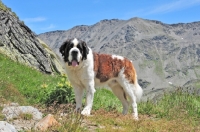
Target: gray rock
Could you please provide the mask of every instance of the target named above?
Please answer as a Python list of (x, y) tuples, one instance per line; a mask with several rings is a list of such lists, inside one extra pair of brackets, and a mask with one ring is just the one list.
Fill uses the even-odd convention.
[(51, 66), (55, 72), (60, 73), (58, 74), (62, 74), (66, 72), (65, 71), (62, 65), (63, 65), (62, 62), (63, 61), (59, 59), (61, 58), (54, 52), (50, 49), (48, 45), (38, 38), (38, 39), (40, 43), (40, 45), (41, 43), (47, 52), (51, 61)]
[(34, 119), (30, 120), (16, 119), (18, 120), (13, 120), (8, 122), (13, 125), (17, 131), (22, 131), (22, 132), (26, 131), (30, 131), (35, 125), (38, 121), (39, 120), (32, 120)]
[(17, 132), (17, 131), (14, 126), (4, 121), (0, 121), (0, 132)]
[[(11, 103), (7, 104), (0, 104), (1, 107), (3, 107), (3, 110), (0, 112), (5, 115), (5, 119), (9, 124), (14, 126), (17, 131), (30, 131), (35, 125), (38, 121), (42, 119), (42, 113), (37, 109), (31, 106), (19, 106), (19, 104), (17, 103)], [(31, 114), (33, 118), (24, 118), (23, 114)], [(6, 132), (7, 132), (7, 128), (6, 128), (4, 124), (3, 127), (0, 123), (0, 132), (1, 132), (1, 128), (2, 128), (6, 129)]]
[(4, 107), (2, 111), (2, 112), (8, 120), (15, 118), (17, 118), (21, 115), (19, 114), (31, 114), (33, 115), (33, 119), (35, 120), (39, 120), (42, 119), (42, 114), (43, 113), (39, 112), (39, 110), (31, 106), (6, 106), (8, 107)]

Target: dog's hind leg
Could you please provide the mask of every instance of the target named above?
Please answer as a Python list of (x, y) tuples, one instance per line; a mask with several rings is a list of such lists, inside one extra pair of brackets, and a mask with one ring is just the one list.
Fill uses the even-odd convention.
[(133, 111), (133, 115), (136, 120), (138, 120), (138, 113), (136, 99), (136, 95), (134, 93), (133, 89), (135, 88), (134, 85), (130, 84), (127, 82), (122, 82), (125, 84), (122, 84), (123, 88), (124, 92), (125, 90), (126, 95), (128, 95), (130, 103), (131, 106)]
[(126, 95), (123, 89), (120, 85), (121, 84), (117, 84), (119, 83), (117, 82), (113, 83), (110, 83), (109, 86), (112, 90), (112, 91), (117, 97), (121, 102), (123, 107), (122, 115), (123, 114), (127, 114), (129, 105), (128, 102), (127, 97), (126, 99)]
[(130, 83), (129, 80), (128, 81), (122, 73), (120, 76), (119, 74), (119, 81), (118, 81), (123, 88), (124, 92), (125, 90), (126, 95), (128, 95), (130, 103), (131, 106), (133, 111), (133, 115), (134, 119), (138, 120), (138, 116), (137, 103), (136, 101), (137, 97), (137, 93), (136, 95), (135, 90), (137, 89), (137, 85), (136, 87), (135, 85)]

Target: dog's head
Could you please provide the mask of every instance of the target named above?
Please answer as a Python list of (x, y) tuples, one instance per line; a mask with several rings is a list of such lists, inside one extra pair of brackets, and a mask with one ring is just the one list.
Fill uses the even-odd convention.
[(79, 65), (80, 62), (87, 59), (87, 54), (89, 53), (89, 49), (84, 41), (74, 38), (73, 39), (69, 39), (64, 42), (61, 46), (59, 50), (63, 57), (64, 61), (68, 63), (69, 66), (74, 66), (74, 67)]

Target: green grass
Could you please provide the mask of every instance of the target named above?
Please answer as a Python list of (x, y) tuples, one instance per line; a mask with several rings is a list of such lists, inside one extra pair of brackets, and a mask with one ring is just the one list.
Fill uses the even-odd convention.
[(94, 110), (103, 109), (104, 109), (108, 111), (116, 110), (118, 111), (122, 111), (122, 107), (121, 103), (117, 98), (110, 90), (104, 89), (97, 89), (95, 94), (94, 97), (95, 95), (94, 99), (93, 108)]
[(155, 73), (162, 79), (164, 79), (164, 73), (162, 68), (162, 64), (161, 60), (143, 60), (142, 63), (139, 64), (139, 67), (142, 69), (150, 68), (155, 67), (154, 70)]
[[(4, 55), (0, 54), (0, 76), (0, 90), (3, 91), (11, 89), (16, 89), (15, 92), (17, 94), (21, 94), (20, 97), (23, 96), (25, 99), (27, 103), (39, 103), (43, 97), (45, 93), (46, 89), (50, 89), (56, 86), (57, 83), (59, 79), (59, 77), (55, 75), (47, 75), (40, 72), (34, 69), (15, 62), (11, 60), (7, 57)], [(41, 87), (46, 84), (49, 86), (47, 88), (45, 87)], [(5, 97), (4, 98), (8, 97), (9, 96), (4, 96), (4, 94), (0, 95)], [(12, 101), (14, 101), (13, 98)]]
[(155, 67), (154, 71), (159, 77), (160, 75), (160, 78), (164, 80), (164, 73), (162, 67), (163, 67), (162, 64), (161, 60), (154, 60)]
[[(101, 132), (108, 131), (122, 131), (127, 132), (125, 131), (136, 132), (134, 131), (140, 132), (149, 131), (147, 132), (173, 131), (171, 132), (182, 131), (200, 131), (200, 126), (199, 128), (200, 120), (200, 96), (194, 95), (190, 95), (186, 93), (182, 93), (181, 91), (174, 91), (176, 92), (170, 94), (166, 94), (163, 98), (163, 99), (156, 103), (150, 102), (151, 101), (144, 103), (139, 103), (138, 107), (138, 111), (140, 120), (138, 121), (134, 121), (131, 114), (124, 116), (118, 111), (111, 111), (97, 110), (92, 112), (94, 116), (89, 118), (89, 120), (95, 124), (92, 125), (97, 125), (96, 130)], [(106, 99), (107, 99), (107, 95), (103, 94), (102, 93), (102, 97), (97, 100)], [(112, 97), (108, 97), (111, 101), (115, 102), (115, 97), (110, 96)]]
[(5, 10), (7, 10), (7, 7), (3, 4), (1, 0), (0, 1), (0, 9)]
[(2, 80), (0, 82), (0, 102), (2, 103), (17, 102), (20, 104), (26, 104), (27, 102), (24, 95), (19, 92), (19, 90), (10, 83), (6, 82), (8, 81)]
[[(0, 112), (0, 121), (4, 120), (5, 119), (5, 115)], [(2, 105), (1, 107), (0, 105), (0, 111), (4, 110), (3, 109)]]
[(195, 84), (195, 86), (196, 88), (200, 88), (200, 82), (199, 82)]
[(25, 120), (29, 120), (33, 119), (33, 114), (27, 113), (20, 113), (18, 117), (19, 118)]
[[(61, 126), (50, 128), (49, 130), (64, 132), (67, 131), (98, 131), (102, 132), (107, 131), (136, 131), (141, 132), (148, 131), (152, 132), (163, 131), (200, 131), (200, 96), (184, 93), (178, 90), (173, 93), (167, 94), (161, 100), (156, 103), (149, 101), (145, 103), (139, 103), (138, 105), (139, 121), (135, 121), (130, 113), (125, 116), (121, 114), (122, 108), (120, 101), (115, 97), (111, 91), (104, 89), (97, 89), (94, 99), (92, 114), (94, 116), (88, 117), (83, 117), (77, 114), (77, 115), (72, 112), (74, 107), (73, 105), (59, 108), (57, 106), (51, 109), (54, 110), (43, 114), (53, 113), (58, 122), (62, 124)], [(36, 70), (18, 63), (14, 62), (4, 55), (0, 54), (0, 103), (12, 102), (16, 102), (20, 104), (32, 104), (37, 105), (45, 102), (41, 102), (47, 95), (48, 92), (62, 85), (63, 78), (57, 75), (47, 75), (40, 72)], [(69, 111), (71, 108), (71, 112), (65, 117), (61, 120), (59, 120), (61, 111)], [(22, 115), (27, 119), (31, 119), (31, 115)], [(4, 116), (0, 112), (0, 120), (4, 120)], [(70, 86), (67, 82), (66, 84)], [(2, 108), (0, 106), (0, 111)]]
[(155, 104), (151, 102), (143, 103), (142, 102), (139, 106), (139, 109), (140, 113), (150, 115), (156, 115), (157, 118), (166, 118), (170, 120), (175, 119), (173, 118), (177, 118), (180, 116), (184, 116), (179, 114), (185, 114), (185, 116), (190, 117), (196, 119), (196, 118), (200, 119), (200, 96), (196, 95), (191, 95), (187, 93), (182, 93), (181, 91), (177, 91), (170, 94), (166, 94), (163, 98), (162, 100)]

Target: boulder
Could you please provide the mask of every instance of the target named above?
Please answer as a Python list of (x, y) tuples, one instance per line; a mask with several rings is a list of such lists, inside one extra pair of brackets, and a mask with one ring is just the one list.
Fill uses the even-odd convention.
[(53, 116), (54, 115), (49, 114), (41, 120), (35, 125), (34, 129), (37, 130), (41, 131), (45, 131), (50, 127), (58, 125), (60, 125), (55, 119)]
[(33, 119), (35, 120), (39, 120), (42, 119), (42, 114), (43, 113), (39, 112), (39, 110), (31, 106), (6, 106), (8, 107), (4, 107), (2, 111), (3, 114), (5, 115), (6, 119), (10, 120), (11, 119), (15, 118), (19, 118), (20, 114), (31, 114), (33, 115)]
[(14, 126), (4, 121), (0, 121), (0, 132), (17, 132), (17, 131)]

